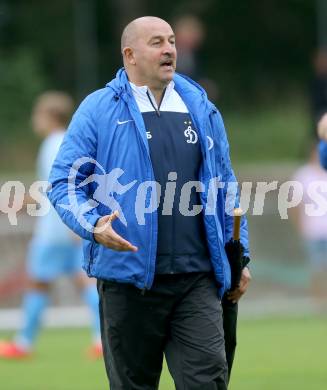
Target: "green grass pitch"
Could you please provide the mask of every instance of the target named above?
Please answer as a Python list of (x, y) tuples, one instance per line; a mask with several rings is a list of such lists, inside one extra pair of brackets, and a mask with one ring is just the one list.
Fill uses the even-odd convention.
[[(238, 350), (230, 386), (230, 390), (322, 390), (327, 389), (327, 318), (308, 318), (294, 319), (276, 318), (256, 320), (246, 320), (240, 321)], [(104, 367), (102, 361), (92, 362), (85, 357), (85, 352), (88, 346), (89, 336), (89, 331), (85, 329), (59, 329), (57, 330), (47, 330), (43, 332), (38, 343), (35, 356), (27, 361), (13, 362), (0, 361), (0, 388), (4, 390), (99, 390), (108, 388)], [(174, 389), (173, 383), (165, 366), (161, 380), (160, 390)], [(0, 332), (0, 338), (11, 337), (9, 333)]]

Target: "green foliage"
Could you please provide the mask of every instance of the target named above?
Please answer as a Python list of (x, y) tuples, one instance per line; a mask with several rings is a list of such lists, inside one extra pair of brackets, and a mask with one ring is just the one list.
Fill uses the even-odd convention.
[(45, 78), (39, 63), (31, 50), (25, 49), (21, 49), (10, 53), (0, 53), (0, 103), (1, 133), (3, 132), (11, 135), (14, 133), (20, 132), (22, 127), (25, 128), (28, 126), (33, 101), (37, 94), (44, 90), (46, 85)]
[(251, 105), (259, 102), (263, 95), (278, 98), (287, 94), (290, 86), (294, 83), (305, 87), (310, 77), (311, 71), (311, 58), (317, 43), (316, 35), (317, 31), (316, 12), (317, 2), (305, 0), (268, 0), (264, 1), (250, 0), (236, 3), (228, 0), (219, 0), (206, 9), (203, 14), (208, 34), (203, 52), (204, 56), (204, 64), (207, 70), (218, 83), (224, 99), (230, 102), (241, 97), (242, 105)]
[[(133, 18), (143, 15), (157, 15), (172, 21), (179, 15), (193, 13), (203, 20), (206, 31), (206, 38), (201, 53), (203, 67), (202, 73), (212, 78), (217, 82), (225, 100), (230, 102), (239, 96), (246, 97), (247, 102), (259, 100), (263, 89), (267, 95), (278, 96), (286, 91), (289, 84), (294, 83), (304, 85), (310, 77), (310, 69), (311, 57), (317, 43), (317, 2), (306, 0), (270, 0), (262, 1), (252, 0), (236, 2), (228, 0), (219, 0), (215, 1), (179, 0), (160, 2), (145, 0), (141, 2), (131, 2), (128, 7), (124, 7), (125, 2), (112, 2), (104, 0), (85, 1), (92, 5), (93, 13), (82, 12), (86, 31), (89, 23), (95, 28), (93, 38), (98, 49), (96, 54), (99, 67), (99, 84), (93, 87), (97, 88), (112, 78), (116, 69), (121, 63), (119, 48), (120, 35), (124, 24)], [(35, 50), (41, 57), (51, 84), (72, 92), (82, 86), (75, 86), (78, 67), (78, 45), (85, 44), (85, 57), (89, 55), (87, 42), (83, 41), (84, 35), (78, 35), (76, 22), (81, 3), (64, 0), (59, 2), (15, 1), (3, 0), (5, 6), (3, 28), (0, 13), (0, 41), (4, 46), (14, 48), (23, 46)], [(94, 12), (95, 18), (91, 19)]]
[[(134, 17), (149, 14), (157, 15), (172, 21), (186, 12), (196, 14), (205, 24), (206, 38), (200, 53), (203, 76), (211, 77), (217, 84), (220, 95), (219, 104), (224, 106), (223, 112), (229, 132), (233, 160), (237, 162), (280, 159), (296, 159), (303, 154), (310, 126), (305, 103), (294, 96), (304, 95), (311, 75), (311, 60), (317, 39), (316, 2), (305, 0), (268, 0), (263, 2), (252, 0), (237, 3), (226, 0), (213, 1), (179, 0), (159, 3), (144, 1), (127, 8), (104, 0), (91, 1), (93, 12), (79, 14), (79, 2), (64, 0), (57, 2), (31, 2), (3, 0), (0, 5), (0, 171), (31, 170), (37, 143), (30, 134), (29, 123), (30, 112), (34, 97), (46, 88), (64, 89), (76, 96), (76, 91), (89, 91), (92, 82), (98, 81), (93, 89), (99, 88), (112, 78), (121, 62), (119, 43), (122, 25)], [(93, 35), (88, 38), (92, 41), (98, 68), (96, 74), (88, 80), (79, 74), (81, 64), (90, 55), (87, 44), (77, 27), (77, 14), (88, 23), (82, 31), (93, 30)], [(84, 48), (84, 60), (80, 58), (82, 52), (78, 48)]]
[(248, 109), (237, 108), (232, 111), (227, 111), (225, 115), (223, 114), (229, 140), (232, 160), (235, 163), (253, 162), (254, 163), (271, 162), (275, 161), (282, 162), (298, 160), (308, 155), (310, 145), (313, 141), (313, 131), (308, 112), (307, 106), (304, 100), (290, 98), (289, 100), (281, 101), (271, 105), (264, 106), (256, 105), (256, 108)]
[(25, 167), (25, 169), (31, 166), (31, 160), (30, 156), (35, 150), (35, 140), (30, 127), (31, 110), (35, 99), (38, 94), (46, 89), (46, 79), (39, 62), (31, 50), (24, 49), (20, 49), (12, 52), (0, 53), (0, 141), (0, 166), (2, 171), (7, 170), (12, 170), (15, 166), (20, 168)]

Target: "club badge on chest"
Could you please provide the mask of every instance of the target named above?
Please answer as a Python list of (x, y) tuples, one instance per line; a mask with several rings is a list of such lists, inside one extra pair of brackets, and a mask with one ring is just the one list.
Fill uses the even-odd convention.
[(197, 143), (198, 139), (198, 137), (197, 133), (193, 130), (191, 126), (192, 122), (190, 121), (185, 121), (184, 124), (189, 126), (187, 128), (186, 130), (185, 128), (184, 135), (187, 139), (187, 143), (193, 144)]

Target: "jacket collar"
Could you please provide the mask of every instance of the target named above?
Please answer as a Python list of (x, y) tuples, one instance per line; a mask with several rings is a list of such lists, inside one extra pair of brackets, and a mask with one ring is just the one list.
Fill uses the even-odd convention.
[[(207, 97), (206, 93), (202, 87), (191, 79), (184, 75), (179, 74), (175, 73), (173, 81), (174, 81), (174, 86), (176, 90), (181, 96), (185, 102), (193, 111), (198, 112), (199, 108), (199, 104), (207, 101)], [(126, 94), (132, 95), (131, 85), (128, 79), (127, 74), (124, 68), (120, 68), (117, 72), (116, 77), (105, 86), (113, 89), (116, 94), (121, 95), (125, 92)]]
[[(175, 73), (173, 81), (174, 81), (174, 87), (177, 92), (182, 98), (195, 122), (198, 129), (204, 131), (203, 125), (204, 126), (208, 113), (210, 107), (206, 92), (204, 90), (201, 86), (186, 76), (176, 73)], [(136, 102), (133, 95), (131, 86), (124, 68), (120, 68), (117, 73), (115, 78), (106, 85), (114, 91), (117, 97), (120, 97), (127, 102), (134, 113), (133, 114), (138, 123), (144, 128), (144, 126), (141, 114), (136, 111), (138, 111)], [(131, 103), (132, 98), (132, 105)]]

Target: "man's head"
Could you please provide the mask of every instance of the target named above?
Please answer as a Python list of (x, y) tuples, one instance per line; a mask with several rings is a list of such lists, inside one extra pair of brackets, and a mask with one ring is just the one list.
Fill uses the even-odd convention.
[(40, 95), (37, 99), (34, 106), (31, 119), (34, 132), (43, 137), (58, 129), (65, 129), (71, 117), (74, 107), (73, 99), (66, 93), (58, 91), (49, 91)]
[(150, 88), (159, 89), (163, 89), (173, 78), (176, 67), (176, 58), (177, 56), (175, 44), (175, 37), (171, 26), (165, 21), (156, 17), (142, 17), (134, 20), (126, 26), (123, 32), (121, 40), (121, 49), (125, 68), (129, 77), (130, 81), (138, 85), (146, 85)]

